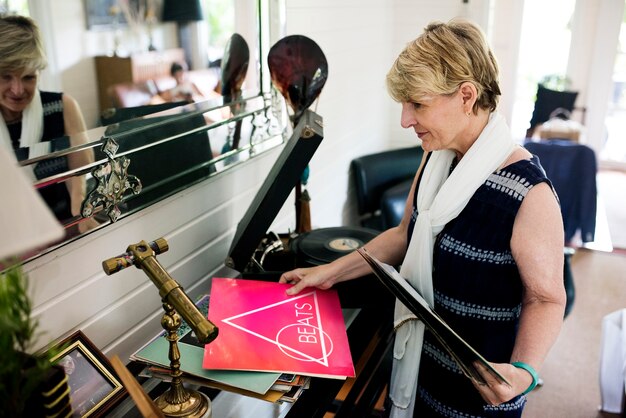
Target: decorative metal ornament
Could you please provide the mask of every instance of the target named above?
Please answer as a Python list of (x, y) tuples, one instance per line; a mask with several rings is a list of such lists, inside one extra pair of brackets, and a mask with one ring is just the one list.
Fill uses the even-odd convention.
[(294, 112), (294, 126), (298, 121), (302, 114), (318, 97), (322, 90), (328, 77), (328, 64), (325, 56), (321, 49), (315, 41), (303, 35), (292, 35), (279, 40), (270, 50), (268, 54), (268, 62), (271, 79), (273, 84), (281, 93)]
[(96, 167), (92, 170), (92, 174), (96, 181), (96, 186), (82, 203), (81, 214), (85, 218), (93, 215), (98, 207), (102, 206), (111, 222), (115, 222), (119, 217), (121, 212), (117, 204), (122, 201), (125, 193), (130, 190), (133, 194), (137, 194), (141, 192), (142, 186), (138, 177), (126, 173), (131, 160), (123, 156), (118, 158), (114, 158), (115, 154), (119, 148), (119, 145), (112, 137), (107, 137), (102, 147), (102, 151), (107, 155), (108, 161)]

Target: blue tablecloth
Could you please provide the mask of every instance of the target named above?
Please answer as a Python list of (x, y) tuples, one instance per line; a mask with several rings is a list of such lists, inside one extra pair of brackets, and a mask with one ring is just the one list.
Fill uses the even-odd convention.
[(565, 231), (565, 241), (570, 242), (578, 230), (583, 242), (590, 242), (594, 240), (596, 222), (597, 200), (597, 188), (596, 181), (597, 163), (594, 151), (586, 145), (567, 140), (557, 139), (535, 141), (527, 140), (524, 145), (530, 152), (537, 156), (548, 177), (552, 182), (560, 201)]

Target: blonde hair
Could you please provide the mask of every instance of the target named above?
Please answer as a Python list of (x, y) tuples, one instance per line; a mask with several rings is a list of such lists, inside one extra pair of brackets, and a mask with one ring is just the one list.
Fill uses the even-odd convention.
[(33, 19), (24, 16), (12, 15), (0, 15), (0, 72), (4, 73), (8, 72), (24, 70), (28, 71), (35, 70), (41, 70), (45, 68), (47, 64), (46, 56), (39, 28)]
[(498, 65), (482, 31), (475, 24), (459, 19), (453, 19), (447, 23), (433, 22), (426, 27), (423, 34), (407, 45), (397, 58), (388, 73), (386, 79), (387, 88), (390, 95), (397, 102), (419, 102), (433, 95), (445, 95), (454, 93), (464, 81), (474, 83), (478, 93), (474, 111), (478, 108), (488, 109), (492, 111), (496, 109), (500, 92), (498, 81)]

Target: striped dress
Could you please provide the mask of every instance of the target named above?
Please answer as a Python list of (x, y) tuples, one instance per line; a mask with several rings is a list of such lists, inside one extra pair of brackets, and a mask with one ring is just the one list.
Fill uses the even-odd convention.
[[(510, 243), (514, 221), (523, 199), (534, 185), (548, 181), (537, 159), (519, 161), (491, 174), (477, 190), (459, 216), (446, 225), (435, 241), (433, 264), (433, 279), (435, 310), (444, 320), (490, 362), (508, 363), (513, 349), (521, 309), (522, 285), (517, 266), (511, 252)], [(526, 396), (519, 396), (500, 406), (490, 406), (483, 401), (479, 394), (451, 357), (427, 330), (425, 334), (418, 384), (414, 417), (461, 417), (465, 418), (484, 417), (520, 417), (526, 400)], [(417, 212), (414, 198), (412, 222), (409, 228), (410, 240)]]
[[(63, 137), (65, 134), (62, 93), (40, 91), (43, 110), (43, 131), (41, 141), (49, 141)], [(72, 217), (70, 202), (70, 197), (66, 184), (62, 182), (53, 184), (37, 190), (58, 219), (62, 221)], [(40, 179), (67, 171), (67, 157), (57, 157), (37, 164), (34, 169), (36, 178)], [(11, 138), (15, 154), (20, 161), (28, 158), (28, 149), (20, 146), (20, 142), (22, 127), (22, 120), (6, 124)], [(70, 141), (66, 138), (56, 142), (60, 145), (68, 146)], [(54, 148), (49, 151), (58, 151)]]

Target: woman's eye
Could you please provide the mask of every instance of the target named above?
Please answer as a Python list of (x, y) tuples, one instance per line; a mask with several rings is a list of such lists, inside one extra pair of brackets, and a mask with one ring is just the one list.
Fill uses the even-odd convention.
[(411, 103), (414, 109), (419, 109), (421, 106), (421, 104), (416, 102), (413, 102)]

